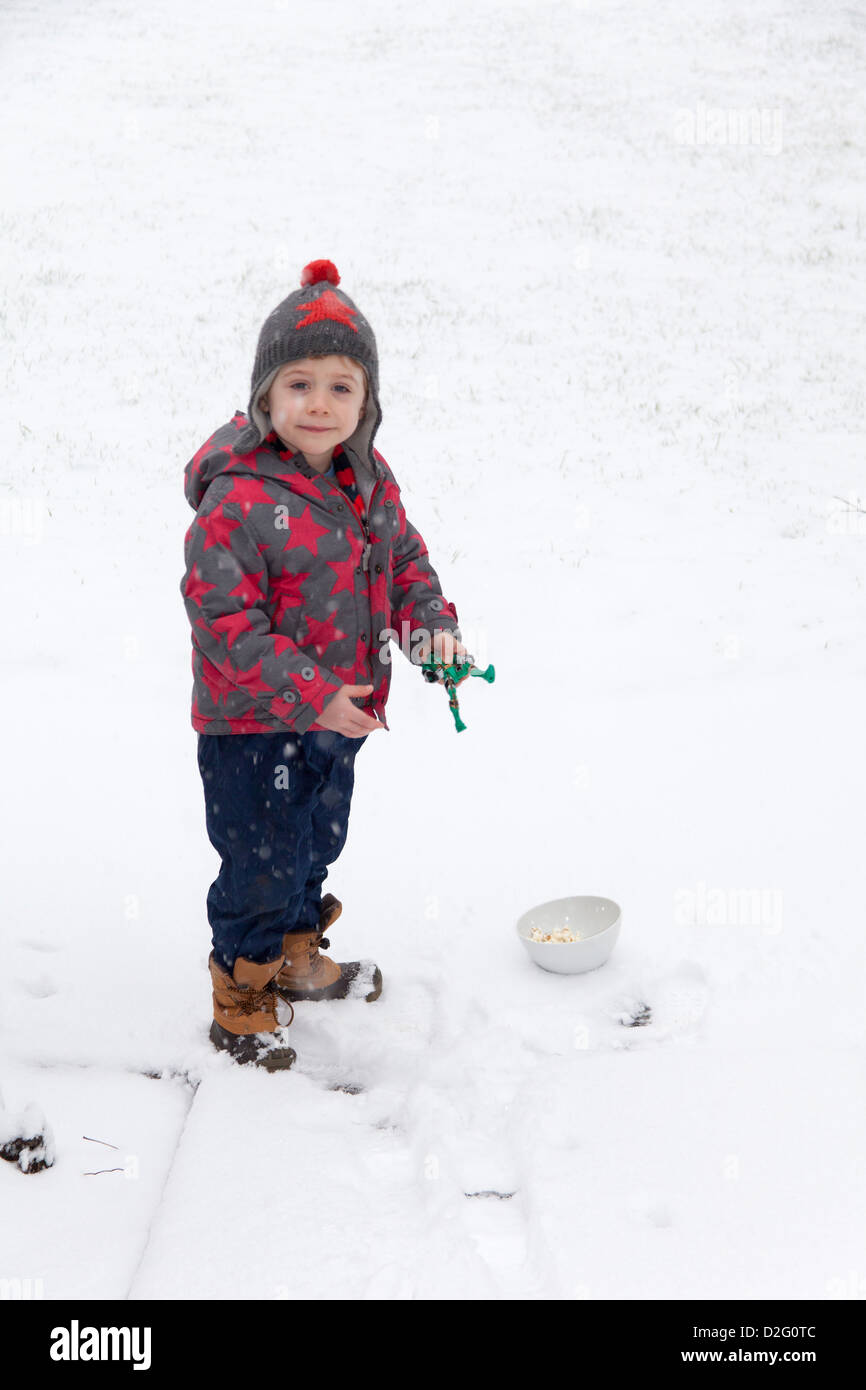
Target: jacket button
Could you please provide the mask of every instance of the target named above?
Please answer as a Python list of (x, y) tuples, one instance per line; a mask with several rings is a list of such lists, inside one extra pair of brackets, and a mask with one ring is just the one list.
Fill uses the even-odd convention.
[(360, 635), (360, 637), (362, 641), (366, 641), (367, 639), (367, 634), (363, 631)]
[(338, 502), (337, 506), (337, 510), (340, 512), (344, 511), (344, 504)]
[(433, 611), (437, 612), (441, 610), (443, 606), (442, 600), (435, 598), (430, 600), (429, 606)]
[(393, 508), (395, 505), (394, 499), (386, 498), (384, 501), (384, 506)]
[(315, 669), (311, 666), (305, 666), (300, 670), (301, 677), (306, 681), (314, 680), (315, 675)]
[(356, 574), (361, 574), (362, 570), (360, 566), (356, 566), (355, 571)]
[(286, 689), (281, 692), (281, 698), (288, 703), (294, 703), (297, 699), (297, 693), (292, 689)]
[(382, 568), (383, 568), (381, 564), (376, 564), (375, 567), (375, 572), (378, 574), (382, 573)]

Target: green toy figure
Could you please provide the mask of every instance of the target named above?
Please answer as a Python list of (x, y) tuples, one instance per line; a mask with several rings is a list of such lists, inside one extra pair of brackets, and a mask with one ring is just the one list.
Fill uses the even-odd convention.
[(449, 697), (449, 704), (457, 732), (461, 732), (467, 727), (460, 717), (459, 706), (456, 691), (458, 685), (470, 676), (476, 676), (492, 684), (495, 678), (495, 671), (492, 664), (482, 671), (474, 663), (474, 658), (468, 655), (464, 662), (448, 664), (434, 656), (421, 664), (422, 673), (427, 682), (443, 682)]

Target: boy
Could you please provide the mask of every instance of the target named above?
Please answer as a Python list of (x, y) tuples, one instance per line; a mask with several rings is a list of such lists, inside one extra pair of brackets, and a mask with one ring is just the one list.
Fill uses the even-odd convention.
[(376, 342), (369, 323), (342, 290), (335, 265), (324, 259), (305, 266), (300, 286), (269, 315), (258, 338), (247, 417), (239, 411), (200, 448), (186, 467), (186, 497), (197, 514), (185, 537), (186, 569), (181, 587), (192, 630), (193, 726), (198, 732), (198, 765), (204, 784), (207, 832), (223, 863), (208, 894), (214, 1015), (210, 1041), (238, 1061), (276, 1070), (291, 1066), (296, 1057), (277, 1022), (276, 999), (377, 998), (382, 976), (371, 962), (336, 963), (318, 950), (342, 906), (330, 893), (322, 900), (321, 883), (345, 844), (356, 754), (370, 733), (384, 728), (390, 673), (389, 633), (410, 634), (415, 663), (434, 653), (447, 661), (465, 658), (455, 607), (445, 600), (422, 538), (405, 514), (395, 478), (372, 444), (381, 420)]

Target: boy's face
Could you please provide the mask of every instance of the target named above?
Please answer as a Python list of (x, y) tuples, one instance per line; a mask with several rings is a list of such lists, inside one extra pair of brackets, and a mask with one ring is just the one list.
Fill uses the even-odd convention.
[(345, 356), (330, 355), (291, 362), (280, 369), (266, 394), (261, 397), (261, 405), (268, 411), (272, 428), (286, 445), (303, 453), (313, 467), (327, 468), (334, 448), (352, 435), (364, 413), (366, 377), (360, 364)]

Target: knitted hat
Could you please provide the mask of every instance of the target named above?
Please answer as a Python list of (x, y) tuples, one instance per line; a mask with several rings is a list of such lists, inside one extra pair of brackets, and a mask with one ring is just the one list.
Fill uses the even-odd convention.
[(247, 415), (249, 424), (237, 437), (234, 447), (235, 454), (252, 452), (272, 429), (268, 418), (259, 405), (259, 399), (268, 389), (280, 368), (289, 362), (309, 357), (333, 354), (351, 357), (365, 369), (368, 385), (365, 415), (345, 444), (374, 469), (373, 441), (382, 418), (378, 395), (378, 359), (375, 339), (370, 325), (348, 296), (337, 288), (341, 277), (330, 260), (314, 260), (304, 267), (300, 281), (301, 289), (293, 292), (270, 313), (260, 332), (251, 381), (251, 395)]

